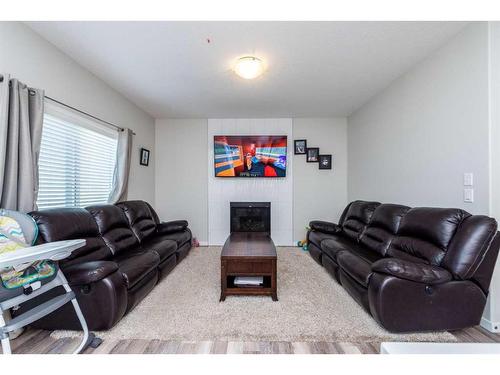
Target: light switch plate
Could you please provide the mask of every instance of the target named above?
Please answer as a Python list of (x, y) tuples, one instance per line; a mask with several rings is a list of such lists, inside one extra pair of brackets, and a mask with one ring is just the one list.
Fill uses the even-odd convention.
[(464, 188), (464, 202), (471, 203), (474, 201), (474, 189), (470, 188)]
[(464, 186), (473, 186), (473, 173), (464, 173), (463, 178), (463, 182)]

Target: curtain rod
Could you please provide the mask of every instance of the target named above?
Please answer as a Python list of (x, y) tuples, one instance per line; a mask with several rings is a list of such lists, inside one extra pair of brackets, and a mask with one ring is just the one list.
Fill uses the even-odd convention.
[[(48, 99), (63, 106), (71, 109), (99, 121), (104, 123), (110, 126), (115, 128), (120, 131), (126, 130), (122, 127), (109, 122), (99, 118), (93, 115), (74, 107), (48, 96), (44, 96), (44, 98)], [(1, 73), (0, 76), (0, 82), (3, 82), (4, 77)], [(136, 135), (136, 133), (132, 131), (132, 135)]]
[[(99, 118), (93, 115), (74, 107), (59, 101), (55, 99), (48, 96), (43, 97), (63, 106), (71, 109), (99, 121), (104, 123), (110, 126), (115, 128), (119, 131), (123, 131), (126, 130), (122, 127), (109, 122)], [(132, 131), (132, 135), (136, 135), (136, 133)]]

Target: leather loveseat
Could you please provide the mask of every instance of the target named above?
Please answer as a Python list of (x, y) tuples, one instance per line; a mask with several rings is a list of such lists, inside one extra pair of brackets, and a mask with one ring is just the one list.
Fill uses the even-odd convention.
[[(160, 222), (156, 213), (150, 205), (143, 201), (129, 201), (111, 205), (101, 205), (84, 208), (60, 208), (31, 212), (39, 228), (39, 243), (82, 238), (86, 240), (86, 245), (73, 253), (71, 257), (60, 262), (60, 266), (73, 289), (91, 330), (105, 330), (114, 326), (122, 317), (136, 306), (188, 253), (191, 248), (192, 237), (187, 221)], [(67, 305), (33, 325), (38, 328), (49, 329), (81, 329), (71, 306)], [(25, 305), (15, 312), (16, 316), (29, 306)], [(46, 294), (45, 300), (61, 291), (54, 290), (53, 295)], [(33, 303), (41, 303), (39, 299)]]
[(497, 222), (490, 217), (470, 214), (460, 209), (419, 207), (414, 208), (393, 204), (381, 204), (377, 202), (353, 201), (345, 209), (338, 224), (321, 221), (312, 221), (308, 233), (309, 254), (332, 275), (362, 307), (368, 311), (380, 325), (392, 332), (404, 332), (459, 329), (479, 324), (486, 302), (489, 286), (500, 246), (500, 237), (497, 231)]

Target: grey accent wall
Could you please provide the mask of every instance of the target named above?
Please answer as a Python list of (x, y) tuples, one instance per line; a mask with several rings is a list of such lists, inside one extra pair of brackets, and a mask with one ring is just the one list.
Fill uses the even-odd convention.
[(157, 161), (156, 168), (156, 208), (161, 220), (170, 220), (187, 219), (194, 236), (201, 242), (206, 245), (208, 238), (208, 187), (207, 180), (208, 172), (207, 123), (206, 119), (162, 119), (156, 121), (156, 152), (155, 157)]
[(343, 210), (347, 204), (347, 122), (345, 118), (295, 118), (293, 122), (293, 139), (307, 139), (308, 147), (320, 147), (320, 154), (333, 154), (333, 170), (318, 170), (318, 163), (307, 163), (305, 155), (293, 155), (294, 176), (293, 187), (293, 203), (294, 237), (295, 241), (304, 239), (306, 234), (305, 226), (312, 220), (323, 220), (337, 222)]
[(47, 95), (120, 126), (128, 127), (135, 131), (131, 170), (129, 182), (129, 199), (143, 199), (149, 201), (154, 207), (154, 176), (155, 160), (153, 156), (148, 167), (139, 165), (139, 148), (144, 147), (154, 152), (154, 119), (91, 73), (85, 69), (22, 23), (18, 22), (0, 22), (0, 72), (8, 73), (30, 86), (44, 89)]
[[(348, 190), (349, 200), (364, 199), (415, 205), (461, 207), (472, 213), (488, 214), (489, 205), (488, 134), (488, 25), (484, 22), (471, 24), (444, 46), (403, 76), (398, 79), (348, 118)], [(463, 172), (474, 172), (474, 203), (463, 203)]]

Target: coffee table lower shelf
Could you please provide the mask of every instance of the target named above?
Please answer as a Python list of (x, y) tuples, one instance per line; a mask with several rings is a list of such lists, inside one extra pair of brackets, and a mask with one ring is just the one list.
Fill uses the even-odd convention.
[[(222, 260), (221, 265), (221, 293), (220, 300), (221, 302), (225, 300), (226, 296), (232, 295), (253, 296), (259, 295), (272, 297), (272, 301), (278, 301), (276, 282), (276, 259), (270, 259), (266, 262), (271, 272), (245, 272), (229, 273), (225, 271), (231, 268), (231, 262), (237, 262), (241, 266), (241, 260)], [(264, 280), (263, 286), (254, 287), (252, 286), (244, 286), (240, 287), (234, 286), (234, 279), (238, 276), (262, 276)], [(258, 262), (247, 261), (242, 261), (248, 265), (252, 264), (255, 269), (257, 264), (263, 264), (262, 259)]]

